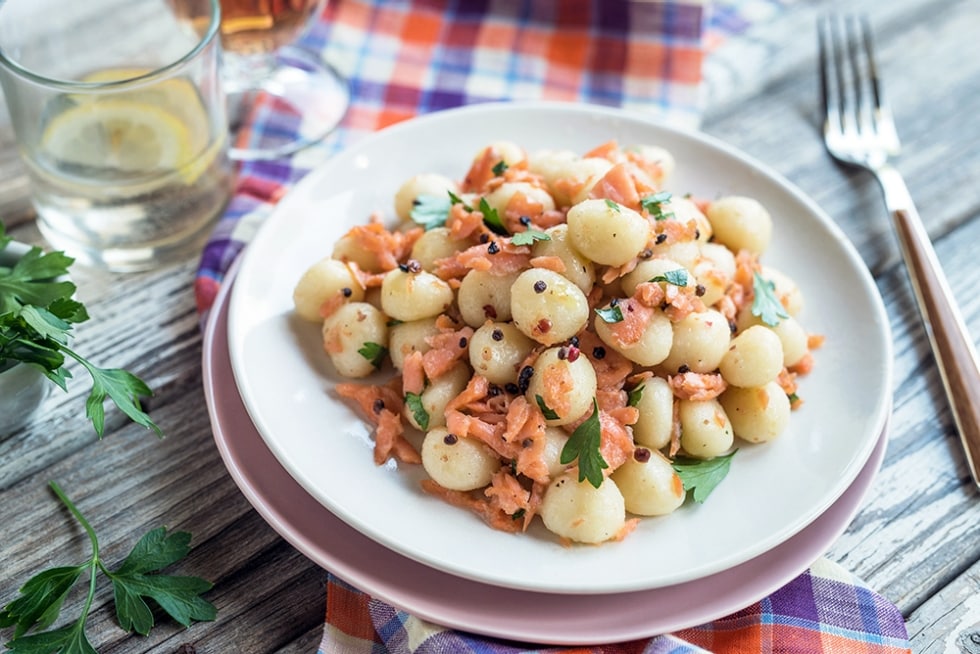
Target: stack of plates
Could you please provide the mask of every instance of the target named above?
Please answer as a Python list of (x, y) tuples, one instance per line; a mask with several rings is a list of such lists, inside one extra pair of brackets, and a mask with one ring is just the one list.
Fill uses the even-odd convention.
[[(314, 170), (283, 199), (252, 240), (231, 283), (227, 283), (212, 312), (205, 336), (204, 375), (215, 440), (230, 473), (253, 505), (280, 534), (311, 559), (366, 592), (418, 616), (451, 627), (504, 638), (558, 644), (624, 641), (688, 627), (731, 613), (764, 597), (803, 571), (842, 533), (858, 508), (884, 456), (891, 383), (891, 342), (884, 308), (870, 274), (845, 236), (812, 201), (763, 165), (704, 135), (666, 128), (624, 111), (576, 105), (539, 103), (477, 106), (430, 115), (381, 131)], [(769, 445), (743, 445), (726, 480), (704, 504), (688, 504), (670, 516), (645, 520), (624, 542), (565, 548), (540, 527), (518, 536), (492, 531), (475, 517), (421, 492), (419, 466), (374, 465), (370, 429), (353, 409), (329, 392), (336, 380), (320, 348), (319, 328), (292, 315), (292, 289), (307, 266), (329, 254), (336, 238), (377, 211), (390, 215), (395, 190), (412, 174), (433, 171), (457, 178), (481, 148), (495, 141), (514, 141), (529, 150), (568, 149), (583, 153), (613, 138), (622, 144), (653, 144), (670, 149), (679, 164), (669, 190), (701, 197), (735, 194), (757, 197), (774, 216), (774, 241), (762, 260), (794, 278), (805, 294), (804, 327), (827, 338), (813, 372), (800, 381), (804, 406), (793, 414), (788, 431)]]

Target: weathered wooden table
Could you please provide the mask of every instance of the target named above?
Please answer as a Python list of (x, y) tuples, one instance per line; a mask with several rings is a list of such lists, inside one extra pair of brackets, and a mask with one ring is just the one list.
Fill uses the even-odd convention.
[[(81, 412), (89, 385), (80, 374), (67, 392), (54, 391), (36, 420), (0, 445), (0, 604), (13, 598), (20, 583), (44, 567), (84, 559), (89, 544), (48, 490), (47, 481), (56, 479), (94, 523), (109, 561), (121, 560), (139, 534), (159, 525), (192, 532), (194, 549), (179, 571), (206, 577), (216, 584), (207, 597), (219, 607), (218, 621), (182, 629), (166, 619), (147, 638), (127, 635), (114, 624), (108, 587), (99, 591), (88, 633), (100, 652), (174, 652), (187, 642), (199, 652), (314, 652), (322, 632), (324, 572), (278, 536), (249, 505), (225, 469), (213, 443), (202, 389), (200, 332), (191, 289), (196, 259), (146, 274), (118, 276), (79, 268), (73, 277), (93, 319), (76, 330), (89, 358), (135, 371), (156, 391), (147, 408), (168, 436), (161, 441), (110, 410), (106, 437), (99, 443)], [(721, 47), (708, 61), (709, 95), (704, 130), (742, 149), (786, 175), (836, 218), (872, 270), (889, 312), (895, 345), (894, 409), (885, 463), (859, 515), (827, 554), (896, 603), (906, 617), (914, 652), (980, 652), (980, 497), (971, 481), (878, 188), (869, 175), (836, 166), (824, 152), (818, 129), (815, 17), (834, 3), (794, 3), (774, 20)], [(980, 340), (980, 272), (975, 247), (980, 241), (980, 58), (973, 55), (980, 13), (976, 0), (861, 0), (840, 4), (841, 8), (868, 10), (875, 28), (881, 66), (905, 150), (898, 164), (918, 204), (975, 340)], [(0, 214), (17, 239), (42, 244), (28, 208), (26, 183), (6, 126), (0, 149)], [(72, 595), (68, 609), (77, 611), (81, 599)]]

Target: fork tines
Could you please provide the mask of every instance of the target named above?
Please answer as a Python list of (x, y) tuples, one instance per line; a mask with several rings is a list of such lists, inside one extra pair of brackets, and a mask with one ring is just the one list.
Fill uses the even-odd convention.
[(823, 15), (818, 21), (818, 43), (820, 62), (821, 93), (825, 120), (825, 129), (832, 128), (850, 136), (874, 134), (880, 138), (894, 136), (894, 129), (889, 110), (884, 98), (875, 58), (870, 23), (866, 15)]

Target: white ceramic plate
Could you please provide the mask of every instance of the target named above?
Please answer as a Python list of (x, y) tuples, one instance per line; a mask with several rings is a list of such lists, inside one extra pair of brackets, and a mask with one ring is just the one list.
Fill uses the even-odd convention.
[[(844, 235), (813, 202), (768, 168), (714, 139), (657, 125), (642, 116), (596, 106), (546, 104), (481, 105), (429, 115), (386, 129), (336, 156), (311, 173), (285, 197), (262, 226), (244, 254), (229, 308), (229, 347), (236, 383), (254, 424), (278, 460), (311, 495), (352, 527), (396, 552), (446, 572), (488, 584), (553, 593), (611, 593), (654, 588), (686, 582), (725, 570), (774, 548), (813, 521), (839, 497), (864, 466), (885, 423), (891, 383), (891, 342), (885, 310), (869, 272)], [(772, 247), (762, 260), (795, 278), (807, 298), (801, 320), (809, 330), (827, 336), (814, 372), (802, 380), (803, 408), (793, 414), (790, 429), (773, 444), (741, 447), (727, 478), (704, 505), (688, 505), (666, 518), (646, 519), (625, 541), (594, 547), (563, 547), (540, 526), (519, 536), (493, 531), (472, 515), (424, 494), (417, 485), (422, 473), (416, 466), (374, 465), (369, 428), (353, 409), (330, 394), (336, 378), (320, 349), (319, 329), (292, 316), (291, 290), (306, 267), (329, 253), (336, 238), (377, 210), (391, 216), (394, 191), (415, 173), (436, 172), (459, 178), (478, 150), (494, 140), (513, 140), (529, 150), (568, 148), (582, 153), (608, 140), (663, 145), (673, 153), (679, 166), (667, 190), (707, 197), (735, 193), (756, 197), (770, 210), (775, 224)]]

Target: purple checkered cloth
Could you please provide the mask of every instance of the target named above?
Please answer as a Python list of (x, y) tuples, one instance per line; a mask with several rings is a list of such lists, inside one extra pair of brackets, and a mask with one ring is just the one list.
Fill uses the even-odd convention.
[(754, 652), (788, 654), (894, 654), (910, 652), (904, 620), (895, 606), (834, 563), (821, 558), (802, 574), (766, 598), (727, 617), (671, 634), (620, 643), (581, 647), (549, 647), (528, 645), (451, 630), (422, 620), (366, 595), (331, 574), (328, 581), (326, 627), (317, 654), (427, 654), (446, 653), (515, 654), (529, 652), (548, 654), (741, 654)]

